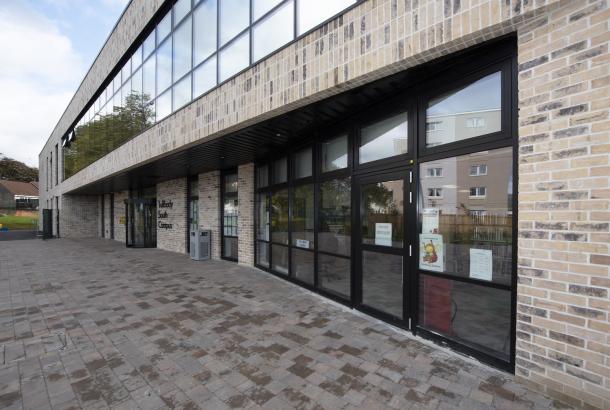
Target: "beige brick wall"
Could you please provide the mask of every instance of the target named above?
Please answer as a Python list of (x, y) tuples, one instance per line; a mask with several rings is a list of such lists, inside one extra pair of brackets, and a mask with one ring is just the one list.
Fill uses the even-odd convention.
[(126, 210), (125, 201), (129, 195), (128, 191), (114, 192), (114, 239), (121, 242), (126, 243), (126, 225), (125, 227), (126, 219)]
[[(157, 184), (157, 248), (182, 253), (186, 253), (186, 237), (188, 228), (187, 217), (187, 178), (180, 178)], [(169, 207), (160, 207), (163, 202), (172, 205)]]
[(610, 278), (609, 274), (610, 210), (610, 56), (608, 52), (610, 11), (607, 0), (563, 2), (561, 8), (541, 15), (533, 24), (518, 30), (519, 86), (519, 260), (517, 364), (516, 373), (520, 379), (530, 381), (548, 393), (578, 406), (588, 405), (610, 409)]
[(60, 233), (63, 238), (80, 238), (99, 237), (100, 215), (100, 196), (91, 196), (63, 195), (60, 204)]
[(238, 196), (239, 206), (238, 229), (238, 262), (243, 265), (250, 266), (254, 266), (254, 195), (254, 172), (255, 168), (253, 163), (248, 163), (238, 167)]
[(199, 225), (201, 229), (208, 229), (212, 231), (212, 250), (211, 254), (213, 259), (220, 259), (220, 181), (220, 171), (213, 171), (206, 173), (200, 174), (198, 186), (199, 192)]

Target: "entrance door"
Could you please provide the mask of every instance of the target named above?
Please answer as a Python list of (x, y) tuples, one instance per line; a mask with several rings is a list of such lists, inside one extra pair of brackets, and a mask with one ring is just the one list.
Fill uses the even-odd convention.
[(129, 247), (144, 248), (156, 247), (156, 200), (146, 199), (130, 199), (126, 201), (126, 217), (127, 239), (126, 245)]
[(359, 215), (358, 226), (358, 239), (356, 245), (356, 270), (357, 274), (356, 291), (356, 301), (360, 308), (394, 322), (407, 323), (410, 316), (407, 307), (407, 286), (409, 274), (409, 245), (414, 223), (407, 223), (408, 216), (414, 219), (412, 208), (412, 170), (394, 173), (357, 178), (356, 184)]

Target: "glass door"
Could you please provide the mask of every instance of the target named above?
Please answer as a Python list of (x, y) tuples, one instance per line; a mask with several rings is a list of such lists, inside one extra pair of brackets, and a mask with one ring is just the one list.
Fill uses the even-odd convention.
[(156, 247), (156, 201), (148, 199), (130, 199), (125, 201), (126, 205), (126, 226), (127, 230), (126, 247), (149, 248)]
[(239, 212), (238, 189), (238, 178), (237, 173), (223, 174), (222, 185), (222, 231), (221, 254), (222, 258), (233, 261), (238, 261), (238, 216)]
[(410, 239), (411, 233), (407, 228), (414, 225), (407, 222), (406, 216), (413, 218), (411, 184), (413, 174), (409, 171), (358, 178), (356, 186), (360, 212), (358, 220), (359, 239), (356, 246), (357, 252), (357, 304), (364, 310), (368, 310), (391, 321), (400, 322), (408, 320), (406, 291), (409, 266)]

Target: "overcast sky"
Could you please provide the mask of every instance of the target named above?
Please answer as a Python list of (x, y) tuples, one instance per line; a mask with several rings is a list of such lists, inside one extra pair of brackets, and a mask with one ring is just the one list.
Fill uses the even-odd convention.
[(129, 0), (0, 0), (0, 153), (24, 162), (31, 166), (38, 166), (38, 154), (52, 131), (124, 8)]

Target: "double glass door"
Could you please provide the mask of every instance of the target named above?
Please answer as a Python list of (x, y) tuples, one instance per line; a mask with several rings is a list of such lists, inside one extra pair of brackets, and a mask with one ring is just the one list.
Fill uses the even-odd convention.
[(410, 316), (408, 303), (410, 240), (415, 224), (415, 214), (412, 204), (412, 171), (409, 169), (401, 172), (356, 178), (356, 198), (359, 211), (357, 225), (358, 240), (356, 242), (356, 303), (362, 310), (368, 310), (391, 321), (407, 323)]
[(127, 247), (146, 248), (156, 247), (156, 200), (152, 199), (129, 199), (125, 201), (126, 207), (126, 243)]

